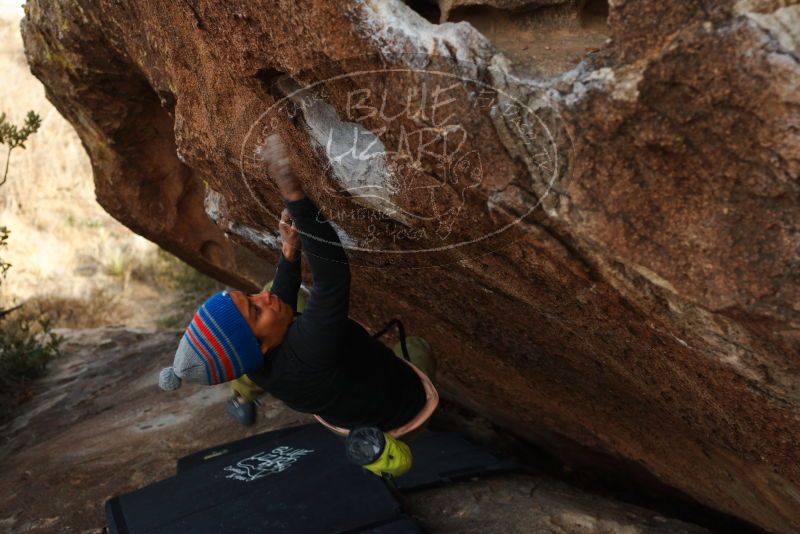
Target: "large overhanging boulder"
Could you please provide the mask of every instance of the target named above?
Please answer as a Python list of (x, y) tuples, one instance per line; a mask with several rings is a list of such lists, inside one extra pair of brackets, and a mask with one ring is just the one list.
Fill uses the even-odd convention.
[(279, 198), (255, 152), (265, 134), (277, 130), (286, 138), (308, 193), (336, 224), (353, 260), (353, 315), (371, 326), (399, 313), (410, 331), (426, 336), (437, 351), (443, 392), (563, 457), (574, 459), (587, 451), (642, 469), (701, 502), (778, 532), (800, 529), (800, 209), (800, 8), (794, 0), (588, 1), (444, 1), (442, 5), (394, 0), (275, 2), (28, 0), (23, 31), (29, 62), (56, 107), (73, 123), (92, 159), (98, 200), (117, 219), (200, 269), (238, 287), (255, 289), (267, 279), (276, 256)]

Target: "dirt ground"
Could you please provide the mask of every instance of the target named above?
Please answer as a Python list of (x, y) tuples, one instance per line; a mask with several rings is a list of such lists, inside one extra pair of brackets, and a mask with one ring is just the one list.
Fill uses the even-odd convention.
[(607, 12), (596, 2), (589, 2), (587, 8), (577, 17), (563, 12), (562, 5), (519, 11), (509, 11), (483, 6), (471, 6), (455, 10), (448, 19), (453, 22), (466, 21), (474, 26), (511, 60), (517, 75), (554, 76), (570, 69), (579, 63), (586, 55), (596, 51), (604, 45), (608, 35), (606, 24)]

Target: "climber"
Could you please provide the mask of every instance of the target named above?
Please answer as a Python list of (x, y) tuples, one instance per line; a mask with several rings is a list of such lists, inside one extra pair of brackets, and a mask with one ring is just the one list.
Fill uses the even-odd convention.
[[(400, 475), (410, 467), (410, 453), (407, 446), (396, 438), (407, 437), (420, 429), (434, 411), (439, 398), (425, 370), (433, 372), (429, 346), (422, 338), (406, 338), (412, 350), (411, 363), (402, 359), (348, 316), (351, 275), (347, 257), (334, 229), (307, 195), (292, 170), (281, 138), (273, 133), (258, 152), (266, 162), (285, 204), (279, 225), (283, 248), (270, 289), (251, 296), (238, 291), (223, 291), (209, 298), (198, 310), (181, 339), (172, 367), (162, 369), (158, 381), (163, 390), (177, 389), (183, 380), (211, 385), (231, 380), (237, 395), (229, 408), (247, 424), (250, 415), (239, 410), (247, 406), (253, 414), (254, 398), (265, 390), (296, 411), (315, 414), (318, 420), (335, 433), (354, 442), (347, 444), (348, 457), (377, 474)], [(301, 248), (309, 263), (314, 283), (302, 313), (297, 313), (301, 276)]]

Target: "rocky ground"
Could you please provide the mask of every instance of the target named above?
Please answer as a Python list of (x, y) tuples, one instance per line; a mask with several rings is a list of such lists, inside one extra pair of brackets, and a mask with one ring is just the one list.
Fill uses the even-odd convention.
[[(157, 371), (170, 359), (180, 332), (142, 329), (102, 328), (66, 332), (64, 355), (52, 363), (50, 373), (36, 384), (37, 395), (19, 411), (19, 415), (0, 429), (0, 494), (4, 496), (0, 508), (0, 530), (10, 532), (95, 532), (104, 525), (103, 504), (109, 498), (173, 474), (177, 458), (187, 453), (264, 431), (309, 422), (310, 418), (292, 411), (273, 399), (265, 403), (257, 425), (246, 431), (224, 415), (222, 407), (228, 393), (225, 387), (208, 388), (188, 385), (173, 393), (162, 393), (156, 386)], [(571, 533), (697, 533), (705, 530), (635, 506), (593, 495), (547, 477), (518, 473), (427, 490), (404, 497), (404, 509), (430, 532), (487, 533), (538, 532)]]

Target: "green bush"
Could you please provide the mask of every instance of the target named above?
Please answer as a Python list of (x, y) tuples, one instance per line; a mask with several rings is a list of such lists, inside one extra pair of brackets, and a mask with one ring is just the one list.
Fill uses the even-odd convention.
[(38, 130), (41, 125), (41, 117), (33, 111), (29, 111), (27, 115), (23, 126), (19, 127), (7, 121), (6, 113), (0, 113), (0, 143), (7, 146), (7, 154), (5, 168), (0, 186), (2, 186), (6, 181), (8, 173), (11, 151), (16, 148), (25, 148), (25, 143), (30, 136)]
[(6, 311), (0, 320), (0, 420), (6, 419), (19, 404), (30, 396), (30, 383), (45, 373), (48, 363), (59, 354), (62, 337), (52, 331), (49, 320), (26, 313), (24, 309), (14, 308), (10, 312)]

